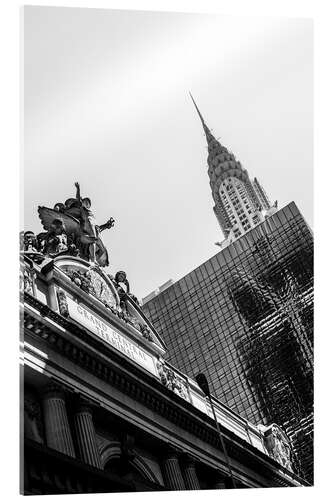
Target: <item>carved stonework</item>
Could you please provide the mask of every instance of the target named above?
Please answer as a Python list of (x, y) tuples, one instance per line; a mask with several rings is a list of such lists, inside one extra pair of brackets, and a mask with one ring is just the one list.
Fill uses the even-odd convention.
[(58, 296), (58, 301), (60, 314), (65, 317), (67, 317), (69, 316), (69, 312), (68, 305), (65, 293), (63, 291), (59, 290), (57, 294)]
[(37, 239), (35, 235), (32, 231), (25, 231), (23, 237), (23, 250), (26, 252), (30, 253), (34, 253), (38, 252), (38, 244)]
[(24, 266), (20, 268), (19, 283), (19, 288), (20, 292), (27, 292), (33, 295), (34, 293), (34, 287), (35, 271)]
[(286, 435), (278, 425), (273, 424), (268, 427), (261, 426), (261, 430), (263, 435), (263, 439), (264, 445), (269, 455), (284, 467), (291, 471), (292, 471), (291, 458), (291, 446), (289, 441)]
[(155, 341), (154, 340), (153, 336), (146, 324), (139, 324), (140, 330), (142, 334), (142, 336), (151, 342)]
[(91, 283), (91, 276), (90, 271), (86, 271), (74, 269), (67, 269), (66, 273), (70, 278), (79, 288), (85, 292), (90, 294), (95, 295), (95, 292), (93, 287)]
[(166, 366), (165, 362), (160, 358), (156, 365), (159, 377), (163, 385), (177, 394), (185, 400), (190, 401), (190, 400), (185, 382), (170, 368)]
[(141, 328), (142, 326), (137, 317), (128, 313), (124, 312), (124, 316), (126, 319), (126, 321), (139, 331), (141, 332)]
[(40, 405), (34, 400), (28, 396), (25, 396), (24, 401), (24, 432), (26, 437), (40, 443), (43, 443), (42, 435), (42, 431), (41, 414)]
[(29, 257), (29, 259), (38, 264), (41, 264), (45, 258), (42, 252), (41, 254), (38, 238), (32, 231), (24, 231), (26, 232), (20, 231), (20, 251), (25, 255)]
[(92, 295), (98, 299), (110, 308), (116, 307), (117, 303), (116, 297), (103, 277), (93, 268), (85, 270), (71, 267), (63, 267), (62, 269), (79, 288), (83, 290), (83, 291)]
[(121, 319), (125, 322), (131, 325), (146, 339), (151, 342), (154, 342), (154, 337), (148, 326), (144, 323), (129, 309), (130, 310), (123, 310), (123, 309), (119, 311), (113, 309), (112, 312), (114, 313)]
[[(60, 267), (78, 287), (85, 292), (95, 297), (99, 300), (115, 315), (120, 319), (128, 324), (132, 325), (143, 337), (151, 342), (154, 342), (154, 336), (150, 329), (141, 319), (132, 304), (126, 302), (128, 296), (133, 300), (133, 295), (128, 293), (119, 285), (120, 281), (117, 283), (112, 276), (107, 275), (115, 287), (120, 298), (120, 308), (117, 304), (116, 296), (110, 285), (102, 275), (98, 271), (98, 267), (91, 267), (85, 270), (77, 267), (67, 265)], [(126, 274), (123, 273), (126, 278)]]

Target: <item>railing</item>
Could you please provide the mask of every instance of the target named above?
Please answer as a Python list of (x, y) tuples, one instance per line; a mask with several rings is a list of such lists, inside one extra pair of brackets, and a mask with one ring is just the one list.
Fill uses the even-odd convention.
[[(184, 399), (195, 407), (200, 411), (213, 418), (210, 406), (207, 402), (205, 397), (196, 382), (183, 374), (162, 359), (157, 362), (158, 371), (162, 384)], [(224, 405), (215, 398), (212, 399), (218, 422), (224, 427), (232, 432), (253, 446), (267, 454), (263, 443), (261, 433), (257, 427), (235, 413), (231, 409)]]

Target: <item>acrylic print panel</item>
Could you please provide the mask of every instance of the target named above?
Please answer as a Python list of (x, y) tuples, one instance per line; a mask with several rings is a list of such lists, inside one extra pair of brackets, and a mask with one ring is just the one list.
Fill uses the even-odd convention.
[(51, 494), (300, 487), (313, 484), (313, 283), (312, 188), (312, 21), (305, 19), (227, 16), (204, 14), (29, 6), (24, 8), (24, 221), (20, 241), (20, 302), (25, 315), (22, 324), (22, 394), (24, 430), (21, 491), (26, 494)]

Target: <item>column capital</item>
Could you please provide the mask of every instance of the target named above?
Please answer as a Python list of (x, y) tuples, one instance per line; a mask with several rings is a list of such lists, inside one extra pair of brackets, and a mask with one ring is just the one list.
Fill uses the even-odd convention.
[(98, 468), (102, 468), (100, 455), (96, 438), (96, 434), (93, 419), (93, 405), (85, 398), (79, 395), (74, 398), (73, 404), (74, 414), (74, 424), (77, 440), (78, 449), (80, 457), (84, 462), (89, 464)]
[(179, 462), (179, 457), (181, 456), (181, 452), (172, 446), (168, 445), (165, 449), (163, 463), (163, 474), (165, 481), (166, 486), (172, 490), (182, 490), (186, 489)]
[(84, 396), (83, 396), (79, 394), (75, 394), (72, 401), (73, 401), (73, 408), (76, 413), (80, 413), (85, 412), (89, 413), (93, 415), (94, 410), (96, 407), (96, 405)]
[(189, 453), (183, 453), (181, 459), (181, 463), (186, 489), (191, 490), (200, 490), (200, 484), (197, 476), (196, 467), (197, 460)]
[(61, 397), (63, 400), (65, 397), (65, 390), (62, 385), (56, 382), (52, 381), (51, 381), (46, 384), (42, 390), (42, 395), (44, 398), (53, 397)]
[(75, 457), (75, 452), (67, 413), (65, 397), (65, 392), (61, 386), (57, 384), (51, 383), (44, 388), (43, 404), (43, 408), (46, 439), (47, 444), (49, 447), (73, 457)]
[(198, 461), (197, 459), (190, 454), (188, 453), (182, 453), (180, 459), (181, 459), (181, 463), (186, 467), (195, 467), (195, 466)]
[(165, 460), (172, 459), (177, 459), (177, 460), (181, 458), (183, 452), (181, 450), (170, 444), (167, 444), (164, 451), (164, 458)]

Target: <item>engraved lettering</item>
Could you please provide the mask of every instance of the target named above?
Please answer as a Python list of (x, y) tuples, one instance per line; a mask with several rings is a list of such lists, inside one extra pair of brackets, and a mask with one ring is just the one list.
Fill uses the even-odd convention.
[(124, 336), (112, 328), (102, 320), (86, 309), (81, 305), (78, 304), (68, 297), (67, 297), (70, 316), (76, 320), (110, 345), (154, 374), (156, 370), (152, 357), (148, 355), (137, 345), (124, 337)]

